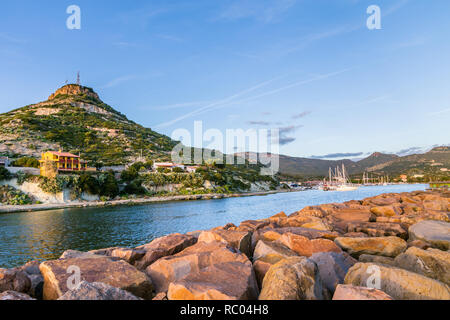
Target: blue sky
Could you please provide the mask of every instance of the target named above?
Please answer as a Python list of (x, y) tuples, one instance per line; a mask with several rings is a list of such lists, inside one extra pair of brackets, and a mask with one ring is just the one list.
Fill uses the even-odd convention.
[[(446, 0), (425, 1), (421, 0), (267, 0), (119, 1), (55, 0), (27, 1), (2, 2), (0, 20), (0, 112), (44, 100), (67, 80), (75, 82), (76, 72), (80, 69), (83, 84), (94, 88), (106, 102), (136, 122), (168, 135), (178, 128), (192, 129), (195, 120), (202, 120), (204, 128), (217, 128), (223, 131), (228, 128), (280, 128), (284, 142), (280, 149), (281, 153), (296, 156), (360, 157), (375, 151), (396, 152), (413, 147), (425, 147), (450, 143), (449, 121), (450, 117), (450, 2)], [(71, 4), (79, 5), (82, 15), (82, 30), (67, 30), (66, 25), (66, 8)], [(367, 7), (373, 4), (380, 6), (382, 14), (382, 30), (367, 30)]]

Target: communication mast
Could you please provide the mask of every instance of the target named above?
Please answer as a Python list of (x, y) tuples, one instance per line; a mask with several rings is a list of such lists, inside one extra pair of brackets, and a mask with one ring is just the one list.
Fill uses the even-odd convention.
[(80, 77), (80, 73), (78, 70), (77, 77), (77, 85), (79, 85), (80, 87), (81, 83)]

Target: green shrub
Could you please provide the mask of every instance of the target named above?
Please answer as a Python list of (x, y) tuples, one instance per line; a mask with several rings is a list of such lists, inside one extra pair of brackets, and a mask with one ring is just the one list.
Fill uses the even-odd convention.
[(30, 157), (23, 157), (19, 159), (12, 162), (12, 166), (17, 167), (24, 167), (35, 168), (39, 168), (40, 163), (39, 162), (36, 158)]
[(4, 180), (8, 180), (12, 178), (12, 176), (10, 172), (5, 168), (4, 167), (0, 167), (0, 181)]

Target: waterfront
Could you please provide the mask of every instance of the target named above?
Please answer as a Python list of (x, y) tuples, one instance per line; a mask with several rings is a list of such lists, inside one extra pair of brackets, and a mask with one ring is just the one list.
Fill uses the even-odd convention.
[(31, 260), (47, 260), (57, 258), (64, 250), (71, 249), (84, 251), (113, 246), (122, 246), (131, 247), (150, 242), (154, 238), (173, 233), (178, 233), (211, 228), (231, 222), (238, 224), (244, 220), (266, 218), (281, 211), (291, 213), (310, 205), (362, 199), (383, 193), (400, 192), (407, 192), (426, 189), (429, 185), (393, 185), (383, 186), (363, 187), (355, 191), (343, 192), (325, 192), (313, 190), (301, 192), (282, 193), (253, 197), (230, 198), (214, 200), (156, 203), (143, 205), (96, 208), (76, 208), (35, 212), (26, 212), (0, 215), (0, 267), (6, 268), (20, 265)]

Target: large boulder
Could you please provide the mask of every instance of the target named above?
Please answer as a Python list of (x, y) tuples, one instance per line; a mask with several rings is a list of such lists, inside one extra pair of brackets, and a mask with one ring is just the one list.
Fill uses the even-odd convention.
[(146, 272), (151, 278), (157, 293), (167, 291), (170, 283), (178, 281), (191, 274), (199, 273), (201, 270), (213, 265), (229, 262), (233, 262), (250, 263), (246, 255), (227, 245), (222, 242), (199, 242), (177, 254), (161, 258), (154, 263), (147, 267)]
[(262, 288), (263, 279), (270, 268), (273, 265), (286, 258), (276, 254), (268, 254), (264, 256), (255, 261), (254, 260), (253, 267), (259, 288)]
[(125, 248), (119, 247), (115, 247), (111, 248), (101, 249), (89, 251), (89, 253), (106, 256), (123, 260), (131, 264), (134, 264), (136, 260), (138, 260), (142, 258), (146, 253), (146, 251), (142, 249)]
[(90, 283), (91, 282), (81, 281), (76, 287), (62, 295), (58, 300), (143, 300), (135, 296), (129, 292), (100, 282), (96, 282)]
[(251, 245), (252, 233), (248, 231), (217, 230), (213, 231), (205, 231), (201, 233), (198, 239), (199, 242), (211, 242), (218, 241), (223, 242), (240, 251), (244, 253), (249, 257), (252, 255), (251, 250)]
[(180, 252), (186, 248), (193, 245), (197, 242), (197, 238), (193, 236), (189, 235), (177, 234), (171, 234), (154, 240), (148, 244), (143, 245), (135, 248), (139, 250), (143, 250), (146, 252), (144, 256), (136, 261), (134, 264), (139, 270), (144, 270), (150, 265), (159, 259), (163, 257), (173, 255)]
[(370, 288), (353, 286), (354, 285), (345, 285), (341, 284), (337, 286), (337, 287), (332, 300), (394, 300), (388, 295), (380, 290)]
[(247, 263), (237, 262), (230, 262), (212, 265), (203, 269), (191, 273), (187, 276), (180, 280), (170, 283), (167, 296), (169, 300), (255, 300), (258, 296), (258, 289), (251, 263), (248, 261)]
[(298, 255), (297, 253), (280, 243), (276, 242), (271, 242), (260, 240), (257, 244), (253, 254), (253, 261), (258, 260), (268, 255), (275, 257), (285, 258)]
[(381, 290), (397, 300), (450, 300), (450, 287), (442, 282), (429, 278), (419, 274), (395, 267), (378, 264), (368, 263), (356, 263), (347, 273), (344, 283), (356, 286), (371, 287), (373, 286)]
[(309, 258), (316, 263), (321, 278), (324, 286), (329, 292), (333, 293), (338, 285), (343, 283), (346, 275), (348, 271), (357, 261), (346, 253), (326, 252), (322, 252), (316, 253)]
[(399, 214), (399, 208), (391, 205), (388, 206), (376, 206), (371, 208), (370, 210), (374, 215), (379, 216), (390, 217), (395, 216)]
[(422, 240), (431, 244), (433, 247), (444, 250), (450, 250), (450, 223), (442, 221), (437, 221), (427, 220), (425, 221), (421, 221), (413, 225), (409, 229), (409, 234), (410, 240)]
[(0, 294), (0, 301), (8, 301), (27, 300), (37, 300), (33, 298), (26, 294), (14, 291), (5, 291), (1, 293)]
[(272, 266), (267, 273), (264, 279), (261, 292), (259, 298), (261, 300), (322, 300), (328, 296), (324, 295), (324, 291), (316, 264), (312, 261), (305, 257), (293, 257), (284, 259)]
[(407, 238), (407, 231), (399, 223), (383, 222), (359, 222), (357, 223), (353, 222), (347, 224), (347, 232), (361, 232), (366, 234), (370, 237), (375, 237), (396, 236), (405, 239)]
[(24, 271), (19, 268), (15, 268), (11, 269), (0, 269), (0, 292), (7, 291), (14, 291), (22, 293), (28, 293), (31, 287), (31, 282), (27, 275)]
[(77, 269), (80, 271), (80, 281), (95, 282), (101, 282), (130, 292), (139, 297), (146, 299), (152, 299), (152, 285), (151, 281), (146, 274), (138, 270), (123, 260), (114, 261), (106, 257), (101, 258), (77, 258), (57, 260), (43, 262), (40, 266), (40, 270), (44, 278), (44, 287), (43, 296), (45, 300), (55, 300), (62, 296), (69, 290), (68, 285), (72, 285), (75, 280)]
[(320, 252), (340, 252), (342, 251), (333, 241), (325, 239), (315, 239), (311, 240), (305, 237), (290, 233), (287, 233), (282, 235), (278, 241), (293, 251), (302, 256), (309, 257), (315, 253)]
[(443, 251), (436, 249), (423, 250), (415, 247), (411, 247), (405, 252), (395, 258), (395, 263), (398, 267), (409, 270), (440, 281), (450, 285), (450, 252)]
[(407, 246), (406, 241), (397, 237), (387, 237), (365, 238), (349, 238), (341, 237), (335, 239), (335, 243), (344, 250), (350, 254), (355, 257), (359, 257), (359, 255), (364, 254), (378, 255), (390, 257), (394, 257), (406, 250)]
[(43, 296), (43, 291), (44, 279), (39, 269), (40, 261), (31, 261), (19, 268), (25, 272), (31, 283), (29, 291), (27, 292), (30, 296), (39, 300), (42, 300)]

